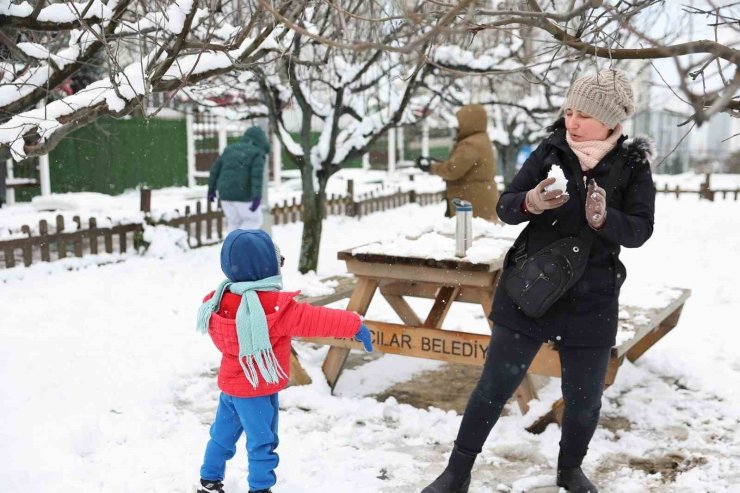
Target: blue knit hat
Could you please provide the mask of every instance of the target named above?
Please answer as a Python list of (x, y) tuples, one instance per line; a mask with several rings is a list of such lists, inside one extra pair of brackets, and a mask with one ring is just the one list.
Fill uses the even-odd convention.
[(264, 230), (245, 230), (237, 229), (228, 234), (221, 249), (221, 268), (226, 277), (233, 282), (255, 281), (278, 275), (280, 274), (280, 254), (269, 235)]

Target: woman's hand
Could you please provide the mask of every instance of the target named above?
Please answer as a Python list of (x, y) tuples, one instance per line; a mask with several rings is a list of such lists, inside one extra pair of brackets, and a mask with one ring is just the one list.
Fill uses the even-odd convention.
[(602, 228), (605, 222), (606, 216), (606, 192), (603, 188), (599, 187), (594, 179), (590, 179), (588, 184), (587, 197), (585, 208), (586, 216), (588, 223), (592, 228), (597, 230)]
[(544, 189), (551, 184), (555, 183), (556, 179), (551, 177), (542, 181), (533, 189), (526, 193), (525, 204), (527, 211), (533, 214), (539, 214), (547, 210), (558, 208), (569, 200), (569, 195), (561, 190), (557, 190), (545, 191)]

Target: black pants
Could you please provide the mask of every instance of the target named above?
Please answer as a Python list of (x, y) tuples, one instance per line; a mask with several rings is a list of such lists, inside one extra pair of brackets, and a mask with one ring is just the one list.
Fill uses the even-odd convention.
[[(485, 363), (479, 382), (470, 396), (456, 441), (457, 447), (469, 453), (480, 453), (483, 445), (498, 419), (505, 404), (519, 386), (541, 345), (538, 340), (497, 325), (493, 330)], [(558, 347), (562, 371), (562, 391), (565, 404), (561, 432), (559, 467), (573, 467), (580, 466), (598, 422), (601, 405), (601, 400), (611, 347), (586, 348), (582, 347)]]

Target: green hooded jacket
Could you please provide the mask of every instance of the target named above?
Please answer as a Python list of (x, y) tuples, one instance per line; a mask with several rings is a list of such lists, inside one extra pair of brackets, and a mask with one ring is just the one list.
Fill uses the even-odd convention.
[(264, 131), (257, 126), (253, 126), (246, 131), (239, 141), (227, 146), (211, 167), (208, 186), (208, 194), (218, 191), (220, 200), (227, 201), (250, 202), (256, 197), (261, 197), (266, 156), (270, 151), (270, 146)]

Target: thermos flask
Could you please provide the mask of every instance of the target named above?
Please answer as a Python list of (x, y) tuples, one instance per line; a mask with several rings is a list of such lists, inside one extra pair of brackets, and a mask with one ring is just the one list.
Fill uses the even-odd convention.
[(458, 257), (465, 257), (467, 251), (472, 244), (473, 239), (472, 224), (472, 203), (456, 198), (452, 202), (456, 209), (456, 226), (455, 241), (456, 245), (455, 254)]

